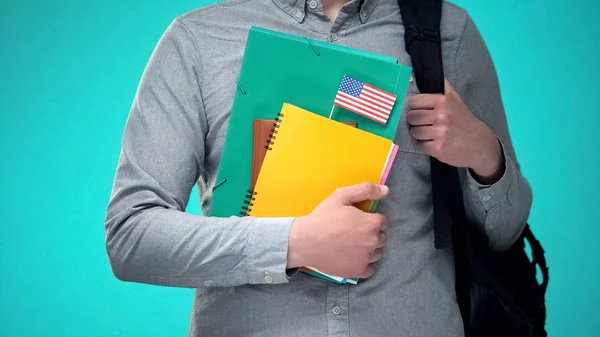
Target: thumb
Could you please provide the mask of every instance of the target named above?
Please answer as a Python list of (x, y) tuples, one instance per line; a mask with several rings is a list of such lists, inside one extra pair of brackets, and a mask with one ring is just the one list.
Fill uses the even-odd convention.
[(333, 196), (343, 203), (349, 205), (355, 204), (367, 200), (380, 200), (388, 194), (389, 190), (388, 186), (382, 185), (378, 185), (366, 182), (360, 184), (341, 188), (337, 189), (333, 194)]
[(446, 77), (445, 79), (444, 77), (444, 94), (447, 95), (453, 92), (454, 90), (454, 89), (451, 84)]

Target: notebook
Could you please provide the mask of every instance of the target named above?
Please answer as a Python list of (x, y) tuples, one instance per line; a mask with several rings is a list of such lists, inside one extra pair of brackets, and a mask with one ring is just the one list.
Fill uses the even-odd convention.
[[(337, 188), (367, 182), (381, 185), (385, 182), (398, 147), (390, 140), (318, 115), (286, 103), (281, 110), (277, 123), (272, 128), (273, 132), (265, 144), (267, 151), (254, 188), (242, 211), (247, 215), (258, 217), (295, 217), (310, 214), (314, 208)], [(316, 275), (340, 283), (356, 283), (355, 279), (347, 279), (325, 274), (311, 268)], [(355, 206), (366, 212), (375, 210), (376, 202), (363, 201)]]
[[(267, 150), (265, 146), (269, 140), (276, 121), (267, 119), (257, 119), (253, 121), (253, 142), (251, 182), (250, 188), (254, 189), (258, 175), (266, 154)], [(345, 122), (344, 124), (357, 128), (357, 123), (353, 122)]]
[[(249, 33), (237, 86), (231, 89), (236, 91), (219, 165), (214, 184), (212, 198), (208, 215), (216, 217), (239, 216), (239, 205), (250, 186), (252, 172), (253, 132), (253, 120), (258, 119), (275, 119), (285, 101), (323, 116), (329, 116), (338, 89), (344, 74), (359, 79), (398, 96), (396, 103), (387, 124), (383, 125), (344, 109), (336, 109), (332, 118), (341, 122), (357, 122), (360, 129), (393, 140), (400, 118), (403, 101), (411, 72), (411, 67), (399, 64), (394, 58), (329, 43), (269, 30), (253, 26)], [(297, 66), (309, 62), (310, 68)]]
[[(292, 105), (284, 103), (275, 129), (277, 133), (271, 137), (268, 146), (268, 150), (257, 179), (253, 204), (247, 215), (258, 217), (293, 217), (307, 215), (337, 188), (367, 182), (379, 184), (384, 182), (397, 148), (391, 140), (343, 124)], [(367, 212), (371, 210), (372, 202), (366, 201), (355, 206)]]

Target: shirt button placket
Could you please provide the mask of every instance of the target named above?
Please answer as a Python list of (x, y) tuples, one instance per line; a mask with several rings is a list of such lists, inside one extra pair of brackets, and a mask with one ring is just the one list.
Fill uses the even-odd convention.
[(349, 322), (348, 318), (349, 314), (349, 285), (343, 285), (329, 284), (327, 292), (327, 316), (328, 336), (349, 336)]

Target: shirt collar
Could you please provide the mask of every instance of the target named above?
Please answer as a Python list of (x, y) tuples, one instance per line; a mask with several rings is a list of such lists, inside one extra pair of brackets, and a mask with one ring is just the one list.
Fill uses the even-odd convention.
[[(308, 4), (309, 0), (272, 0), (279, 8), (291, 16), (295, 19), (301, 24), (304, 20), (306, 15), (306, 11)], [(359, 16), (361, 23), (365, 24), (368, 20), (379, 0), (350, 0), (359, 2)], [(318, 2), (318, 8), (322, 8), (321, 0), (313, 0)]]

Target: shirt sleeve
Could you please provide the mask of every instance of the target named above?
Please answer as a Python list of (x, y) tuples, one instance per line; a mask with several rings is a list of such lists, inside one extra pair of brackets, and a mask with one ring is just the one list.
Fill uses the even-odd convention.
[(501, 145), (505, 160), (504, 172), (498, 181), (490, 185), (483, 185), (476, 180), (468, 169), (461, 169), (461, 180), (467, 216), (475, 223), (481, 226), (487, 235), (491, 249), (498, 251), (504, 251), (512, 245), (522, 232), (529, 214), (532, 202), (532, 191), (529, 184), (520, 171), (508, 130), (507, 121), (501, 97), (497, 75), (489, 52), (478, 30), (469, 16), (466, 23), (462, 37), (457, 50), (456, 63), (455, 86), (461, 97), (470, 110), (495, 133)]
[(147, 65), (140, 83), (125, 127), (120, 155), (105, 219), (106, 247), (113, 272), (117, 278), (126, 281), (181, 287), (233, 286), (245, 284), (287, 283), (290, 276), (286, 272), (288, 241), (293, 218), (264, 218), (242, 217), (216, 218), (186, 213), (185, 209), (193, 186), (204, 171), (204, 140), (208, 129), (198, 77), (200, 62), (197, 45), (190, 32), (182, 22), (175, 20), (162, 36)]

